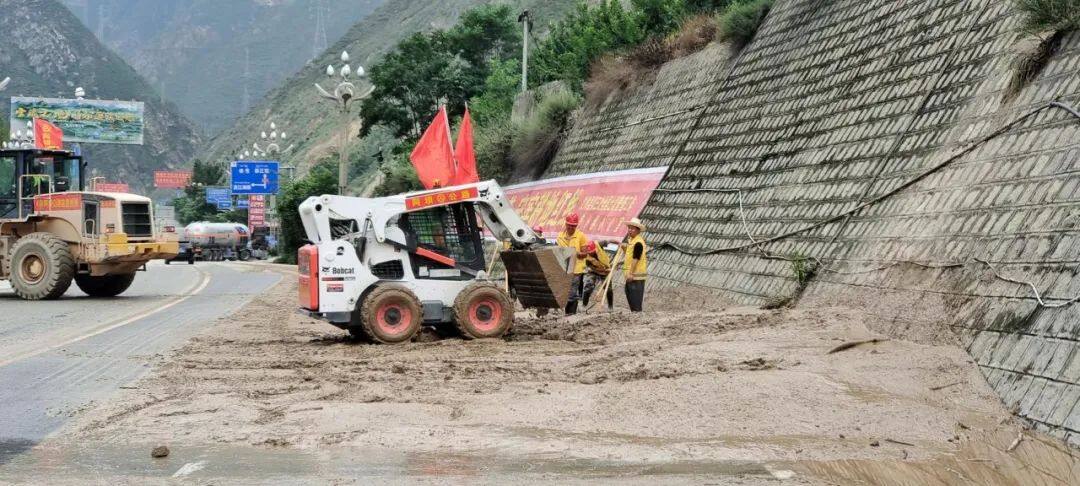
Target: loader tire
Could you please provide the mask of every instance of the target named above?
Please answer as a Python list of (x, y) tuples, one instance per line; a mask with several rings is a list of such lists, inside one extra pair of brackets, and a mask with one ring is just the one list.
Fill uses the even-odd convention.
[(115, 297), (126, 291), (131, 286), (136, 276), (135, 272), (130, 274), (100, 276), (76, 275), (75, 282), (79, 289), (91, 297)]
[(506, 334), (512, 327), (514, 315), (514, 306), (506, 291), (498, 285), (488, 282), (474, 282), (469, 285), (456, 297), (454, 305), (454, 322), (461, 335), (467, 339), (497, 338)]
[(50, 233), (32, 233), (17, 240), (13, 246), (10, 254), (11, 284), (16, 295), (27, 300), (51, 300), (59, 298), (69, 289), (75, 274), (75, 261), (68, 244)]
[(423, 308), (418, 298), (408, 289), (400, 285), (388, 284), (378, 286), (367, 295), (362, 302), (359, 323), (354, 321), (351, 331), (358, 328), (370, 340), (384, 344), (398, 344), (411, 341), (421, 329), (423, 318)]

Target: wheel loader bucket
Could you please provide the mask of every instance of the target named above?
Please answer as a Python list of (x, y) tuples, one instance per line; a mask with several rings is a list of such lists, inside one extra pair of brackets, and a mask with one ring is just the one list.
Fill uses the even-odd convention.
[(569, 248), (549, 247), (536, 250), (510, 250), (500, 253), (507, 273), (510, 288), (514, 290), (518, 299), (525, 308), (537, 308), (560, 309), (566, 307), (572, 282), (571, 272), (575, 257), (573, 250)]

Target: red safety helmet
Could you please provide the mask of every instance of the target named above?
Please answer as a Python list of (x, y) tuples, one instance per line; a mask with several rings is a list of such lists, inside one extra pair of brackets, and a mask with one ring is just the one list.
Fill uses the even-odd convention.
[(592, 253), (596, 251), (597, 251), (597, 244), (593, 241), (589, 241), (586, 245), (585, 249), (587, 254), (588, 253)]
[(543, 232), (543, 230), (542, 226), (538, 225), (535, 226), (531, 228), (535, 233), (540, 234), (544, 233)]
[(566, 224), (575, 226), (579, 224), (580, 218), (578, 214), (576, 213), (572, 213), (566, 217)]

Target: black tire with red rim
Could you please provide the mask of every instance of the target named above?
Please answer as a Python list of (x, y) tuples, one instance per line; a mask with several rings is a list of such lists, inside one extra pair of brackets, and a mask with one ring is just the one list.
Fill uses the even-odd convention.
[(465, 288), (455, 299), (454, 310), (456, 327), (463, 337), (471, 339), (497, 338), (503, 336), (511, 329), (513, 322), (513, 305), (506, 291), (498, 285), (488, 282), (474, 282)]
[(359, 315), (359, 323), (355, 319), (350, 331), (360, 331), (368, 338), (376, 342), (386, 344), (397, 344), (411, 341), (420, 330), (423, 320), (423, 308), (418, 298), (408, 289), (399, 285), (390, 284), (378, 286), (364, 298)]

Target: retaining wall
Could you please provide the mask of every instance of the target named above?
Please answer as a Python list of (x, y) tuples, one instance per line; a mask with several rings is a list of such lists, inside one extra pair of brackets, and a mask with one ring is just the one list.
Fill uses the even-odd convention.
[[(1014, 95), (1008, 93), (1018, 51), (1033, 44), (1018, 34), (1018, 18), (1008, 1), (778, 0), (754, 40), (736, 56), (721, 45), (670, 64), (652, 86), (580, 118), (548, 174), (555, 175), (671, 164), (669, 173), (643, 213), (652, 246), (651, 286), (697, 285), (743, 303), (759, 304), (797, 297), (799, 305), (845, 305), (865, 309), (884, 331), (925, 340), (955, 339), (970, 352), (1006, 405), (1042, 429), (1080, 446), (1080, 305), (1067, 302), (1080, 294), (1080, 232), (1080, 119), (1063, 107), (1046, 107), (1052, 100), (1080, 106), (1080, 33), (1067, 34), (1043, 71)], [(792, 260), (803, 259), (817, 274), (800, 283)], [(1030, 282), (1041, 292), (1042, 304), (1028, 285), (1011, 281)], [(679, 113), (645, 123), (650, 114)]]

